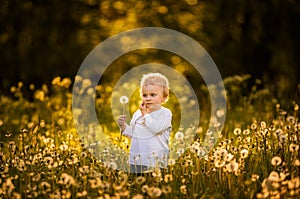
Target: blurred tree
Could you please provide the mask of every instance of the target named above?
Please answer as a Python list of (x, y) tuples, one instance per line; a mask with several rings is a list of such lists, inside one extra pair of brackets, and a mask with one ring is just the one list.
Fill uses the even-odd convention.
[[(293, 88), (297, 81), (299, 70), (297, 66), (300, 61), (297, 54), (300, 44), (298, 39), (300, 23), (300, 3), (295, 0), (268, 0), (264, 1), (254, 0), (218, 0), (202, 1), (196, 0), (162, 1), (157, 0), (147, 1), (128, 0), (124, 1), (101, 0), (3, 0), (0, 10), (0, 17), (1, 87), (6, 87), (15, 81), (21, 80), (38, 83), (45, 82), (57, 75), (64, 76), (74, 76), (87, 53), (105, 39), (120, 32), (134, 28), (152, 26), (170, 28), (186, 34), (198, 41), (211, 55), (224, 77), (230, 75), (238, 73), (249, 73), (259, 77), (265, 76), (269, 82), (280, 82), (273, 85), (275, 90), (281, 90), (277, 95), (283, 95), (282, 91)], [(188, 68), (181, 68), (182, 72), (188, 76), (193, 76), (192, 70)], [(129, 68), (120, 66), (119, 74), (123, 73), (122, 69), (127, 70)], [(162, 58), (160, 53), (156, 53), (157, 58)]]

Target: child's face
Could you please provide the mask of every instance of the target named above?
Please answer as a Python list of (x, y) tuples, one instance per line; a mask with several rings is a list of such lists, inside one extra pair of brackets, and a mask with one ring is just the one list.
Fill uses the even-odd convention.
[(142, 88), (141, 95), (143, 102), (150, 110), (153, 109), (152, 111), (156, 109), (157, 107), (157, 105), (161, 105), (166, 99), (167, 98), (163, 96), (163, 86), (159, 85), (151, 84), (145, 84), (147, 85), (143, 85)]

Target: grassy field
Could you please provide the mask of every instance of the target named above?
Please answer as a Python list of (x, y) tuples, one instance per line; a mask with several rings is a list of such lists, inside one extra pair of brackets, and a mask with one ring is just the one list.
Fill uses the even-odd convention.
[[(209, 118), (208, 108), (201, 109), (202, 119), (199, 128), (192, 129), (196, 135), (194, 140), (177, 160), (169, 160), (169, 166), (167, 171), (156, 170), (139, 177), (108, 166), (113, 164), (115, 160), (101, 161), (93, 156), (84, 146), (76, 131), (73, 120), (72, 105), (71, 79), (58, 77), (53, 80), (51, 85), (43, 85), (40, 89), (32, 85), (24, 86), (22, 82), (12, 87), (10, 96), (0, 96), (0, 129), (1, 133), (0, 160), (0, 198), (136, 198), (213, 198), (217, 199), (228, 198), (300, 198), (300, 172), (299, 135), (300, 123), (298, 119), (299, 113), (299, 106), (295, 101), (276, 99), (269, 90), (258, 80), (253, 80), (249, 75), (228, 77), (224, 81), (227, 92), (227, 111), (226, 120), (222, 133), (214, 149), (207, 153), (201, 139), (205, 134)], [(111, 111), (108, 105), (113, 90), (112, 86), (103, 87), (99, 86), (96, 90), (96, 97), (97, 112), (102, 123), (104, 131), (112, 142), (117, 145), (118, 129), (111, 115)], [(98, 139), (94, 132), (90, 132), (92, 138)], [(170, 104), (175, 103), (175, 99), (170, 99)], [(84, 92), (90, 92), (87, 85)], [(177, 139), (186, 139), (178, 135)], [(204, 87), (201, 92), (208, 92)], [(187, 132), (183, 131), (184, 137)]]

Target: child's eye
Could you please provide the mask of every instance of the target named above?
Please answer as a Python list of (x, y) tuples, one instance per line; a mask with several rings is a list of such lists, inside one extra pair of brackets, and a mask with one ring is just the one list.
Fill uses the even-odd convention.
[(156, 96), (156, 94), (151, 94), (152, 97)]

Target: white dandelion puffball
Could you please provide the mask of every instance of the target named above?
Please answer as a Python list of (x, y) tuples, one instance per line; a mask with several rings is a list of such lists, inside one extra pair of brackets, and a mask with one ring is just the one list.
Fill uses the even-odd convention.
[(127, 104), (129, 100), (127, 96), (123, 96), (121, 97), (120, 98), (120, 103), (123, 104)]

